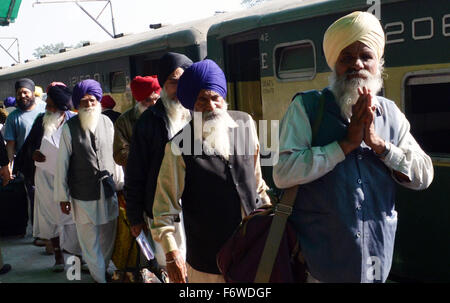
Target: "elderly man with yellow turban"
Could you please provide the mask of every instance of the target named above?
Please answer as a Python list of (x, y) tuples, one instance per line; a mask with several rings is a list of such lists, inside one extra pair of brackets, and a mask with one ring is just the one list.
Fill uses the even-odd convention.
[(411, 134), (408, 121), (393, 101), (376, 95), (382, 87), (383, 57), (385, 36), (378, 19), (366, 12), (354, 12), (339, 19), (328, 28), (324, 36), (323, 47), (327, 62), (332, 71), (329, 87), (321, 91), (310, 91), (296, 94), (281, 123), (279, 163), (274, 167), (273, 177), (276, 185), (282, 189), (298, 185), (298, 192), (291, 218), (297, 231), (309, 272), (308, 282), (385, 282), (391, 267), (397, 219), (394, 202), (397, 183), (410, 189), (421, 190), (429, 186), (433, 178), (433, 167), (430, 157), (424, 153)]

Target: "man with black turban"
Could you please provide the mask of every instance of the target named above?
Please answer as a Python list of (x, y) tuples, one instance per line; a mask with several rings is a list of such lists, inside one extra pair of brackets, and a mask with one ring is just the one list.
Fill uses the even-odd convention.
[[(186, 275), (189, 282), (225, 282), (216, 264), (216, 255), (241, 222), (243, 216), (249, 215), (255, 209), (271, 202), (266, 192), (268, 188), (261, 176), (259, 152), (259, 143), (256, 131), (255, 123), (249, 114), (237, 111), (228, 111), (225, 99), (227, 94), (227, 85), (224, 73), (214, 61), (204, 60), (194, 64), (186, 70), (179, 80), (177, 94), (179, 100), (184, 107), (194, 112), (194, 119), (165, 146), (165, 152), (158, 177), (153, 209), (154, 219), (151, 229), (154, 239), (162, 244), (166, 257), (166, 262), (170, 280), (174, 282), (186, 282)], [(183, 213), (186, 236), (186, 265), (181, 255), (174, 237), (176, 217)]]
[(56, 168), (57, 154), (63, 124), (76, 114), (70, 111), (72, 109), (71, 92), (64, 84), (55, 85), (51, 84), (47, 89), (46, 112), (37, 116), (29, 135), (16, 159), (15, 168), (23, 173), (28, 182), (34, 184), (35, 192), (33, 237), (49, 240), (54, 251), (55, 261), (52, 271), (59, 272), (64, 270), (64, 260), (62, 249), (77, 255), (81, 255), (81, 249), (78, 243), (75, 226), (72, 217), (62, 213), (59, 203), (53, 200), (54, 178)]
[(100, 83), (91, 79), (80, 82), (74, 86), (72, 97), (73, 102), (79, 113), (64, 124), (59, 147), (55, 178), (54, 201), (60, 204), (63, 213), (70, 214), (72, 209), (78, 237), (82, 252), (83, 259), (87, 264), (90, 274), (97, 283), (105, 283), (108, 268), (114, 247), (118, 212), (118, 203), (116, 192), (123, 184), (123, 174), (119, 166), (114, 163), (112, 150), (113, 146), (114, 128), (110, 119), (106, 116), (101, 114), (101, 100), (103, 93)]
[[(132, 226), (131, 228), (133, 236), (137, 237), (143, 229), (147, 230), (149, 222), (153, 216), (152, 212), (153, 200), (159, 170), (164, 153), (164, 146), (190, 119), (190, 112), (179, 103), (176, 93), (178, 81), (183, 72), (192, 64), (191, 60), (182, 54), (168, 52), (159, 60), (157, 77), (161, 88), (159, 101), (142, 113), (135, 125), (132, 137), (128, 160), (126, 167), (125, 184), (125, 192), (127, 216)], [(179, 246), (184, 250), (184, 230), (181, 224), (177, 223), (175, 237)], [(165, 262), (164, 255), (160, 246), (155, 244), (157, 261), (161, 264)]]
[[(25, 78), (19, 80), (15, 83), (16, 95), (16, 102), (17, 108), (7, 116), (5, 125), (4, 138), (7, 143), (6, 147), (7, 147), (9, 162), (9, 172), (8, 180), (12, 178), (12, 164), (14, 160), (14, 156), (19, 152), (28, 135), (37, 116), (45, 111), (45, 103), (36, 103), (34, 94), (35, 86), (34, 82), (30, 79)], [(31, 212), (34, 208), (34, 189), (31, 183), (26, 182), (27, 191), (30, 203)], [(33, 225), (33, 217), (31, 214), (31, 221)]]

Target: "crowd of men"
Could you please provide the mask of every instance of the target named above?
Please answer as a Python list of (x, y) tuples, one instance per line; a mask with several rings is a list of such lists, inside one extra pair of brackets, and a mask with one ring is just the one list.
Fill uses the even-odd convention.
[[(23, 174), (30, 198), (34, 202), (32, 220), (35, 242), (43, 239), (50, 243), (55, 255), (54, 271), (64, 271), (64, 251), (78, 256), (95, 281), (100, 283), (108, 281), (107, 271), (114, 248), (119, 210), (118, 197), (123, 194), (131, 234), (136, 238), (144, 231), (154, 246), (157, 257), (153, 268), (166, 267), (170, 282), (225, 282), (217, 266), (216, 254), (244, 218), (259, 207), (272, 205), (261, 172), (257, 131), (252, 117), (244, 112), (227, 110), (227, 83), (224, 73), (214, 61), (207, 59), (194, 63), (183, 54), (167, 53), (160, 59), (157, 76), (136, 76), (129, 85), (137, 105), (120, 114), (113, 111), (115, 101), (103, 93), (101, 84), (94, 80), (82, 80), (71, 90), (62, 83), (54, 82), (47, 87), (46, 106), (36, 102), (34, 82), (29, 79), (20, 79), (15, 85), (17, 107), (6, 119), (4, 137), (0, 141), (1, 176), (4, 184), (14, 178), (11, 166), (14, 161), (15, 172)], [(376, 95), (382, 86), (384, 33), (378, 20), (369, 13), (355, 12), (337, 20), (326, 31), (323, 44), (326, 60), (332, 72), (330, 86), (321, 91), (302, 92), (294, 97), (281, 123), (279, 161), (274, 167), (273, 179), (280, 189), (299, 185), (295, 206), (290, 219), (297, 233), (308, 270), (308, 282), (385, 282), (390, 271), (397, 218), (394, 201), (396, 183), (415, 190), (428, 188), (433, 178), (433, 164), (411, 135), (408, 121), (392, 101)], [(375, 278), (367, 275), (368, 259), (378, 258), (381, 275)], [(0, 252), (0, 274), (9, 271), (10, 266), (3, 265)]]

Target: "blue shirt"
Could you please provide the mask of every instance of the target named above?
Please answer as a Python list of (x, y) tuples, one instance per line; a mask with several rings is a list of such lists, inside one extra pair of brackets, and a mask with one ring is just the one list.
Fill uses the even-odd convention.
[(398, 171), (409, 177), (411, 182), (399, 184), (414, 189), (423, 189), (429, 186), (433, 178), (433, 168), (431, 160), (421, 149), (409, 132), (409, 124), (394, 102), (381, 97), (375, 98), (377, 109), (374, 124), (376, 133), (383, 139), (390, 150), (384, 159), (379, 159), (363, 141), (358, 148), (347, 155), (344, 154), (338, 143), (346, 134), (349, 122), (341, 116), (340, 109), (331, 90), (324, 89), (325, 101), (323, 118), (316, 136), (312, 138), (311, 129), (318, 111), (318, 92), (312, 91), (303, 94), (292, 102), (281, 123), (280, 136), (280, 154), (278, 164), (274, 166), (274, 181), (279, 188), (286, 188), (301, 183), (290, 220), (296, 229), (308, 268), (313, 277), (323, 282), (385, 282), (391, 267), (397, 219), (394, 202), (395, 196), (396, 179), (392, 177), (392, 170)]
[(41, 113), (45, 112), (46, 103), (37, 102), (33, 110), (28, 111), (24, 111), (18, 108), (9, 114), (5, 123), (5, 132), (4, 139), (7, 141), (15, 141), (16, 147), (16, 154), (18, 153), (30, 131), (35, 120), (37, 116)]

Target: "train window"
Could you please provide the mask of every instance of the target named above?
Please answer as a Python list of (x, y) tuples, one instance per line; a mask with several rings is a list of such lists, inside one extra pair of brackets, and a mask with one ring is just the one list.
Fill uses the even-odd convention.
[(110, 83), (111, 93), (121, 93), (125, 92), (127, 83), (126, 79), (126, 75), (124, 71), (119, 71), (117, 72), (111, 72), (110, 75)]
[(434, 157), (450, 159), (450, 120), (450, 73), (415, 76), (407, 77), (405, 83), (405, 113), (411, 125), (411, 132), (417, 141), (425, 151)]
[(315, 49), (312, 41), (301, 41), (297, 42), (277, 45), (274, 52), (276, 68), (275, 69), (277, 78), (281, 80), (295, 79), (296, 80), (309, 80), (315, 77), (316, 70)]

